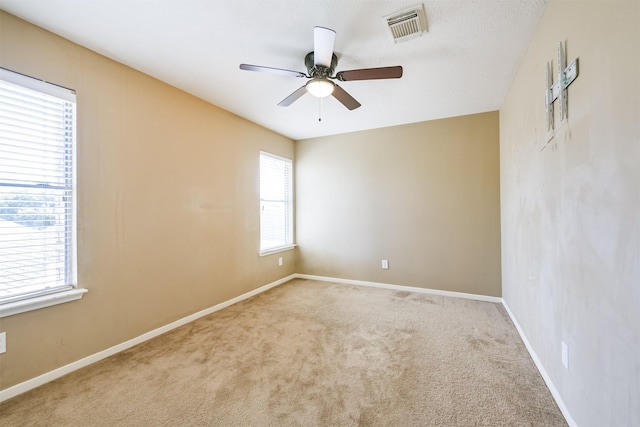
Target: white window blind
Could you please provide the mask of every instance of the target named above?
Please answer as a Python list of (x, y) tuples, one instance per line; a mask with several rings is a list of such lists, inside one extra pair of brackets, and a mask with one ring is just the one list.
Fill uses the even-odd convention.
[(264, 152), (260, 152), (260, 251), (263, 252), (276, 250), (288, 247), (293, 245), (293, 230), (292, 161), (288, 159)]
[(0, 305), (75, 288), (75, 223), (74, 181), (75, 93), (70, 90), (5, 70), (0, 68)]

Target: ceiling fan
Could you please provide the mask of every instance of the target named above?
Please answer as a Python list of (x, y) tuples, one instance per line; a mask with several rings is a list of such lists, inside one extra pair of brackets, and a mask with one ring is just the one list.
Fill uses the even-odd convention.
[(337, 65), (338, 59), (333, 51), (336, 34), (334, 30), (317, 26), (314, 29), (314, 50), (306, 55), (304, 60), (308, 75), (303, 72), (246, 64), (240, 64), (240, 70), (266, 72), (310, 79), (307, 83), (292, 93), (277, 105), (284, 107), (288, 106), (308, 92), (319, 99), (332, 95), (347, 108), (352, 111), (362, 105), (332, 80), (345, 81), (365, 80), (398, 78), (402, 77), (403, 70), (401, 66), (360, 69), (341, 71), (333, 75)]

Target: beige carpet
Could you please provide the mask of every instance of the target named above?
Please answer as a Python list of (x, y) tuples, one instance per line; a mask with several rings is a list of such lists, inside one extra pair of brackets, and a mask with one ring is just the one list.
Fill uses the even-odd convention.
[(27, 393), (0, 404), (0, 424), (6, 426), (356, 426), (549, 426), (567, 425), (502, 306), (498, 304), (391, 290), (300, 280), (295, 280), (201, 319)]

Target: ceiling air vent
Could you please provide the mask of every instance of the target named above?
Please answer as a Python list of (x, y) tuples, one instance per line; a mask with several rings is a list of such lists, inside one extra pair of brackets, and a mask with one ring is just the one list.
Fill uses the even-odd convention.
[(389, 28), (392, 37), (395, 43), (403, 42), (422, 35), (422, 33), (426, 31), (426, 21), (423, 6), (421, 4), (384, 17), (385, 21)]

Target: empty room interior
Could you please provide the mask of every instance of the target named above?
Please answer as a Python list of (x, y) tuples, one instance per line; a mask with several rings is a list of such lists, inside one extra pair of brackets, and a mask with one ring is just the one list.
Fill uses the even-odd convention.
[[(423, 1), (148, 1), (0, 0), (0, 425), (519, 425), (640, 426), (640, 2), (539, 0)], [(9, 102), (14, 91), (58, 100), (64, 128), (61, 187), (38, 179), (49, 163), (27, 149), (11, 126), (27, 122)], [(37, 260), (48, 284), (18, 283), (18, 256)], [(60, 251), (29, 235), (58, 239)], [(332, 92), (319, 95), (310, 87), (317, 82)], [(51, 274), (55, 250), (63, 266)]]

